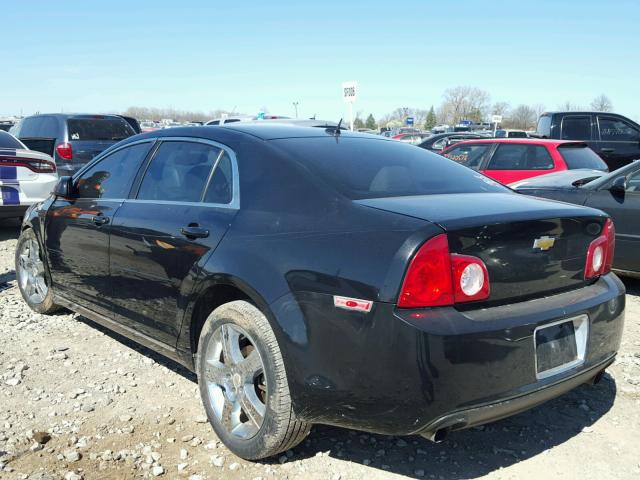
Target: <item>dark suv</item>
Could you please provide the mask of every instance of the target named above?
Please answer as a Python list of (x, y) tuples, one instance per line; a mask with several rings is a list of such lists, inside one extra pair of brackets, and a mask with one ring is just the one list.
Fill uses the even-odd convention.
[(136, 133), (125, 119), (116, 115), (58, 114), (41, 114), (24, 118), (15, 130), (15, 136), (31, 149), (45, 153), (54, 157), (60, 175), (71, 175), (100, 153), (112, 145)]
[(536, 137), (565, 140), (582, 140), (603, 159), (612, 172), (636, 159), (640, 159), (640, 125), (621, 115), (612, 113), (600, 112), (551, 112), (543, 113), (539, 118), (536, 131)]

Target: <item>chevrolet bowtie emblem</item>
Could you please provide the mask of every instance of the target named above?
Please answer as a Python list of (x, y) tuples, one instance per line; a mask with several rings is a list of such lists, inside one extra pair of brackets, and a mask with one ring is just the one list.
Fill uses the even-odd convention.
[(544, 251), (549, 249), (553, 247), (555, 243), (555, 238), (546, 236), (544, 236), (534, 240), (533, 247), (535, 249), (539, 249)]

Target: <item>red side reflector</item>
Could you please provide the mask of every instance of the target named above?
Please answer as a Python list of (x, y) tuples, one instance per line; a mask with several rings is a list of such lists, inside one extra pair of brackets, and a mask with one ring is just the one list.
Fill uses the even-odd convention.
[(356, 311), (368, 312), (371, 310), (373, 303), (372, 301), (346, 297), (338, 296), (334, 296), (334, 306), (340, 308)]
[(73, 158), (73, 152), (72, 145), (68, 143), (63, 143), (56, 146), (56, 151), (59, 156), (63, 159), (68, 160), (72, 160)]

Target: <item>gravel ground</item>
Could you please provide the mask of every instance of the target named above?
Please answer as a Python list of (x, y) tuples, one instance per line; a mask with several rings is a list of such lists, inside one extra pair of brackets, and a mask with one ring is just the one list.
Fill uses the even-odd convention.
[(15, 282), (13, 259), (17, 233), (15, 224), (0, 226), (0, 284), (7, 281), (9, 287), (0, 291), (0, 479), (128, 479), (132, 478), (241, 479), (303, 478), (341, 480), (347, 479), (426, 478), (432, 479), (507, 478), (530, 479), (560, 475), (567, 479), (640, 478), (640, 456), (636, 448), (640, 442), (640, 281), (626, 280), (628, 308), (622, 348), (616, 362), (598, 386), (585, 386), (533, 410), (493, 424), (450, 435), (446, 442), (436, 445), (418, 437), (396, 438), (316, 425), (302, 445), (272, 461), (253, 463), (236, 458), (220, 443), (205, 419), (194, 375), (170, 361), (96, 325), (81, 316), (65, 312), (50, 317), (32, 313), (22, 301)]

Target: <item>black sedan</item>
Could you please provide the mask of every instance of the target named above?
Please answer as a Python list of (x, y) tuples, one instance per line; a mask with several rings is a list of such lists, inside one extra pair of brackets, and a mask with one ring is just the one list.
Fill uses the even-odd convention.
[(220, 439), (237, 455), (250, 459), (267, 457), (297, 445), (315, 422), (395, 435), (419, 434), (439, 442), (447, 433), (512, 415), (600, 377), (619, 350), (625, 305), (624, 286), (609, 270), (614, 243), (610, 218), (598, 210), (522, 196), (455, 162), (403, 143), (337, 129), (236, 123), (217, 127), (174, 128), (135, 136), (109, 149), (72, 177), (61, 178), (52, 197), (27, 211), (16, 251), (16, 273), (23, 299), (37, 312), (49, 313), (62, 305), (176, 360), (196, 372), (208, 418)]
[(443, 133), (431, 135), (424, 141), (418, 144), (418, 146), (424, 149), (438, 153), (449, 146), (461, 141), (468, 140), (472, 140), (486, 138), (490, 137), (492, 135), (486, 134), (463, 132), (461, 133), (450, 132), (446, 133)]
[(575, 170), (572, 175), (565, 172), (537, 177), (510, 185), (519, 193), (552, 199), (601, 209), (612, 217), (615, 225), (616, 249), (613, 266), (614, 270), (621, 274), (632, 276), (640, 276), (640, 161), (636, 161), (609, 174), (603, 172)]

